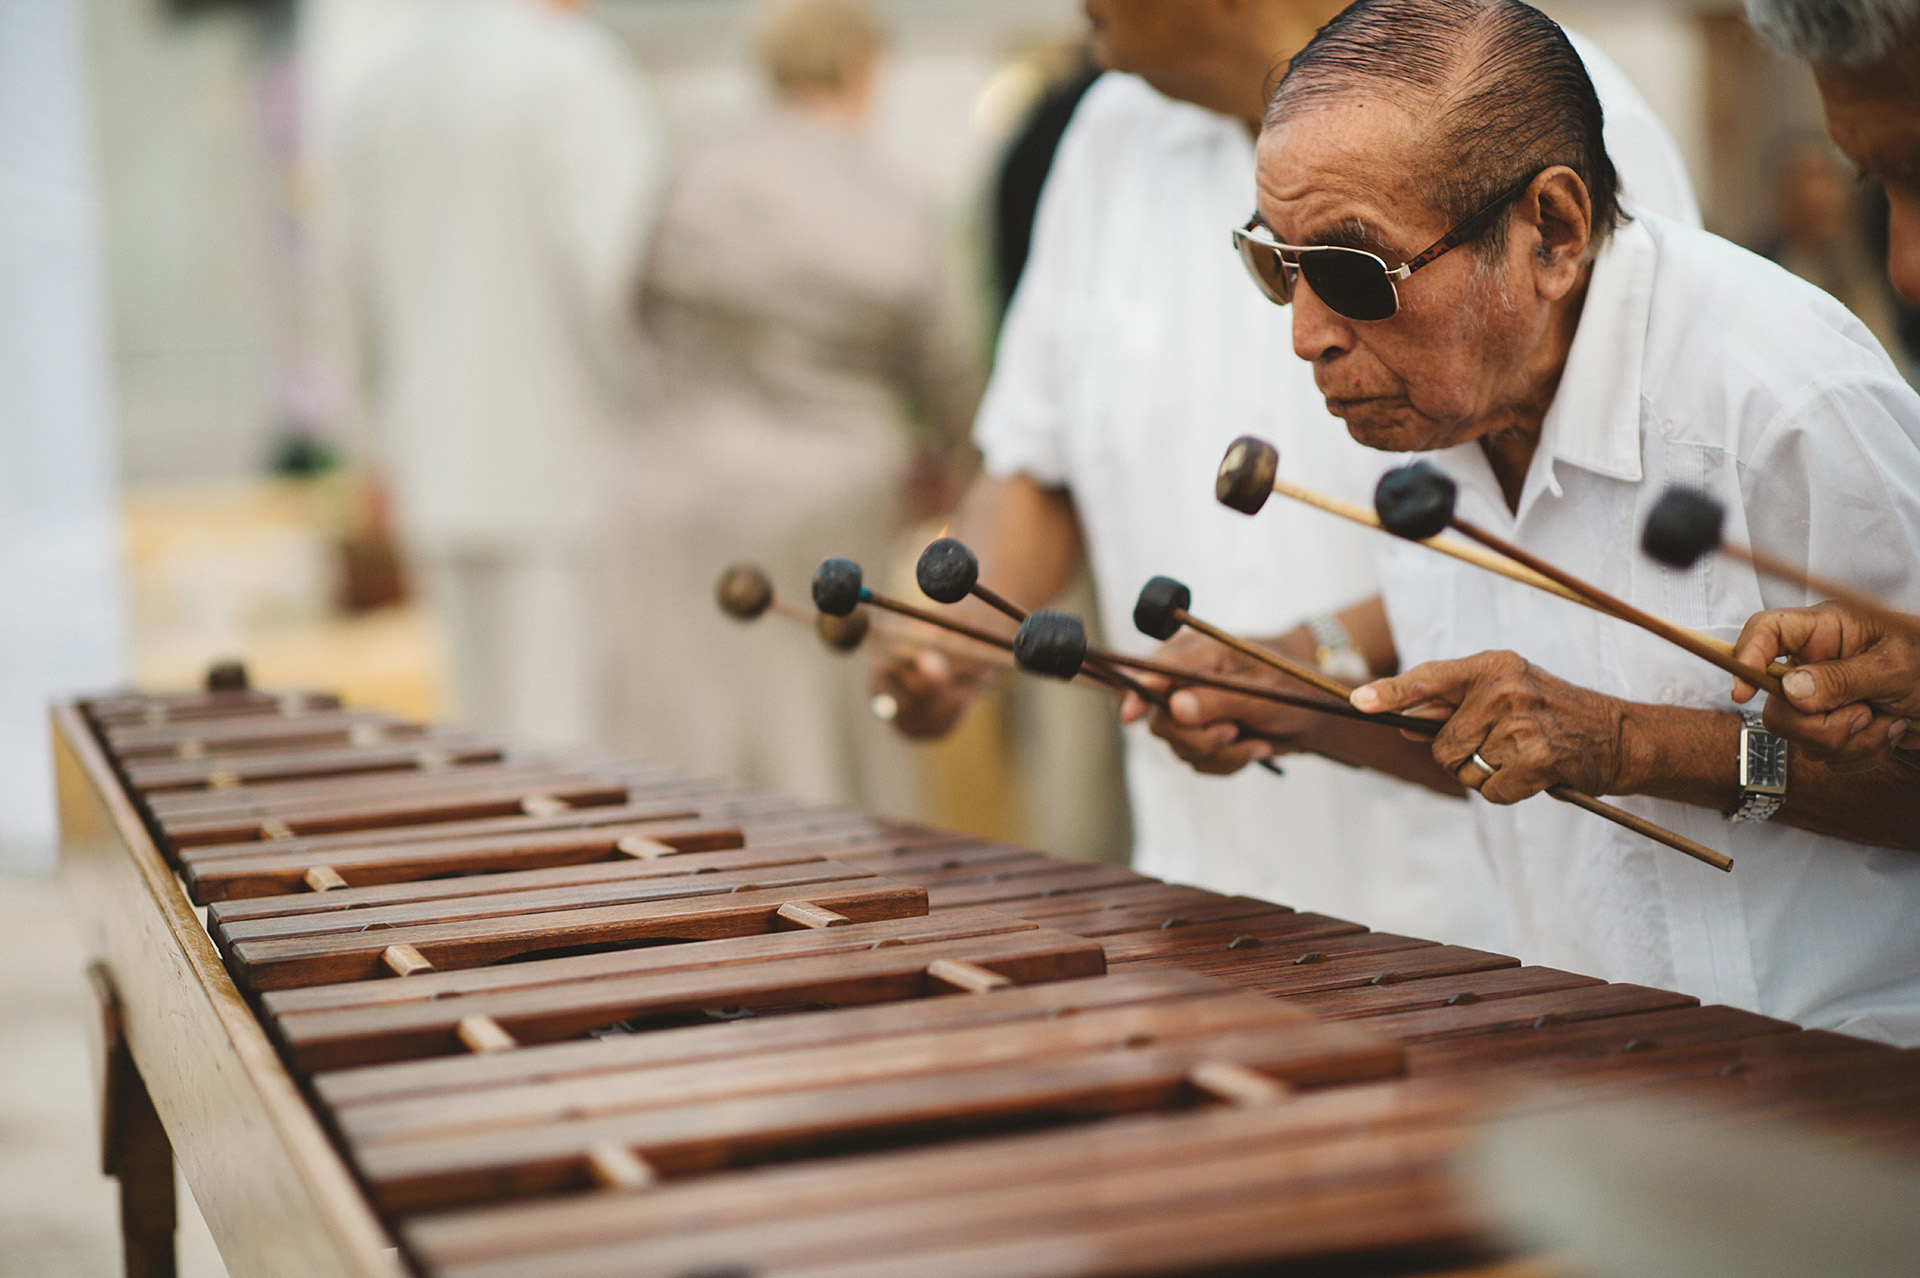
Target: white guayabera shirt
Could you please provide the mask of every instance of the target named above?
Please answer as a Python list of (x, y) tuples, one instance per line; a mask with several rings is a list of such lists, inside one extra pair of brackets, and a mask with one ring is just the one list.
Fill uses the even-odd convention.
[[(1228, 237), (1254, 210), (1253, 141), (1240, 121), (1163, 97), (1136, 77), (1108, 74), (1092, 87), (1064, 137), (1039, 210), (1031, 259), (1002, 334), (994, 376), (974, 431), (990, 471), (1070, 488), (1085, 535), (1109, 640), (1135, 654), (1156, 646), (1133, 629), (1130, 612), (1140, 587), (1156, 573), (1178, 577), (1193, 587), (1195, 614), (1242, 633), (1264, 636), (1377, 593), (1372, 557), (1380, 535), (1278, 499), (1252, 520), (1214, 502), (1214, 471), (1232, 438), (1251, 432), (1276, 442), (1289, 478), (1363, 502), (1392, 458), (1360, 448), (1326, 411), (1308, 365), (1291, 354), (1291, 312), (1268, 303), (1248, 280)], [(1504, 944), (1493, 889), (1462, 803), (1314, 758), (1288, 758), (1284, 782), (1257, 768), (1227, 780), (1195, 775), (1160, 742), (1133, 728), (1126, 764), (1136, 835), (1135, 866), (1150, 874), (1355, 917), (1377, 927), (1496, 947)], [(1608, 114), (1607, 142), (1628, 188), (1646, 205), (1699, 220), (1685, 169), (1666, 130), (1613, 64), (1582, 44)]]
[[(1482, 451), (1474, 443), (1428, 455), (1460, 483), (1460, 513), (1644, 609), (1730, 641), (1757, 610), (1808, 604), (1805, 594), (1720, 557), (1684, 574), (1640, 555), (1637, 536), (1652, 505), (1671, 483), (1705, 488), (1728, 506), (1727, 537), (1866, 590), (1908, 611), (1920, 610), (1920, 403), (1865, 327), (1832, 298), (1770, 263), (1701, 231), (1641, 214), (1599, 256), (1578, 332), (1515, 515), (1508, 510)], [(1716, 813), (1662, 800), (1619, 799), (1620, 805), (1734, 857), (1736, 869), (1726, 875), (1550, 799), (1538, 797), (1510, 808), (1472, 801), (1521, 955), (1529, 961), (1668, 988), (1809, 1025), (1920, 1044), (1920, 855), (1824, 838), (1780, 824), (1730, 826)], [(1638, 629), (1401, 542), (1384, 547), (1379, 561), (1392, 623), (1404, 664), (1511, 648), (1562, 679), (1628, 700), (1732, 712), (1728, 675)]]

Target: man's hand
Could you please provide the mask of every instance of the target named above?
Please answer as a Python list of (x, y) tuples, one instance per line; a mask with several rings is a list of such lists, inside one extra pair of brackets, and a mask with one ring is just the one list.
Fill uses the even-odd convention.
[[(1783, 657), (1799, 666), (1782, 679), (1787, 696), (1769, 698), (1764, 717), (1769, 731), (1786, 738), (1813, 757), (1841, 769), (1870, 768), (1886, 762), (1920, 712), (1920, 624), (1905, 628), (1882, 617), (1829, 601), (1812, 608), (1766, 611), (1749, 619), (1736, 645), (1736, 658), (1760, 668)], [(1734, 698), (1741, 703), (1749, 702), (1758, 690), (1743, 681), (1735, 681)]]
[[(1461, 783), (1495, 804), (1515, 804), (1560, 783), (1592, 795), (1620, 792), (1627, 766), (1624, 726), (1629, 704), (1567, 683), (1537, 669), (1513, 652), (1489, 652), (1461, 660), (1434, 662), (1354, 690), (1350, 703), (1366, 713), (1395, 712), (1446, 721), (1431, 746), (1434, 762)], [(1488, 766), (1484, 769), (1473, 761), (1476, 754)]]
[(933, 739), (947, 735), (958, 726), (976, 697), (997, 673), (993, 666), (947, 655), (937, 650), (921, 648), (896, 648), (877, 658), (871, 668), (870, 689), (874, 695), (890, 695), (896, 708), (892, 721), (897, 730), (911, 739)]
[[(1151, 706), (1136, 694), (1128, 694), (1121, 706), (1122, 719), (1130, 723), (1149, 716), (1149, 729), (1168, 742), (1178, 756), (1199, 772), (1229, 776), (1247, 766), (1289, 751), (1323, 717), (1274, 703), (1205, 688), (1188, 688), (1174, 692), (1166, 709)], [(1193, 631), (1183, 631), (1156, 652), (1155, 659), (1164, 663), (1271, 685), (1294, 694), (1311, 691), (1265, 666)], [(1156, 675), (1138, 675), (1147, 686), (1164, 691), (1169, 683)]]

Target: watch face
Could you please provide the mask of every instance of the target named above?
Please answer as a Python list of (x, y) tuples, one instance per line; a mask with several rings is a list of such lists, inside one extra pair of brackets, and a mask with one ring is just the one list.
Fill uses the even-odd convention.
[(1741, 783), (1744, 789), (1769, 794), (1784, 794), (1787, 782), (1787, 742), (1764, 731), (1747, 730), (1744, 734), (1744, 746)]

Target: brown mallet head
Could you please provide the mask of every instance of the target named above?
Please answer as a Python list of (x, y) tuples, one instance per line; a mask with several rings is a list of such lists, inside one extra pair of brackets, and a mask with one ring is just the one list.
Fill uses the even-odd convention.
[(1721, 503), (1705, 492), (1682, 486), (1668, 488), (1656, 504), (1643, 531), (1642, 547), (1647, 555), (1659, 562), (1680, 569), (1691, 569), (1703, 556), (1720, 548), (1726, 511)]
[(1249, 515), (1256, 514), (1272, 494), (1279, 461), (1279, 452), (1272, 444), (1253, 436), (1242, 436), (1230, 446), (1222, 461), (1216, 480), (1216, 499), (1228, 507)]
[(844, 618), (830, 616), (822, 612), (816, 616), (816, 632), (826, 645), (839, 652), (851, 652), (860, 647), (869, 633), (871, 622), (870, 613), (863, 608), (856, 610)]
[(1190, 608), (1191, 592), (1182, 582), (1163, 576), (1155, 576), (1142, 588), (1133, 613), (1133, 619), (1137, 629), (1151, 638), (1161, 641), (1170, 640), (1185, 624), (1177, 614)]
[(977, 584), (979, 573), (978, 557), (963, 543), (953, 538), (942, 538), (930, 544), (922, 553), (916, 566), (916, 580), (921, 591), (931, 599), (942, 604), (955, 604), (966, 598)]
[(1422, 460), (1388, 471), (1380, 480), (1375, 493), (1375, 509), (1383, 528), (1397, 536), (1414, 541), (1424, 541), (1438, 535), (1450, 525), (1454, 516), (1457, 488), (1452, 479), (1431, 463)]
[(1013, 655), (1021, 668), (1032, 673), (1063, 680), (1072, 680), (1080, 671), (1087, 656), (1088, 640), (1084, 624), (1076, 615), (1052, 609), (1043, 609), (1032, 612), (1019, 628), (1013, 643)]
[(765, 572), (755, 565), (736, 564), (729, 567), (721, 574), (716, 585), (716, 600), (722, 611), (739, 621), (750, 622), (758, 619), (773, 605), (774, 590)]

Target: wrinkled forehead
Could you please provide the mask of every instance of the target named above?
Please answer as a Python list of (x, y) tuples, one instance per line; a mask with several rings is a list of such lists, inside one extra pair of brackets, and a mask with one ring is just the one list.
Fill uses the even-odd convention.
[(1264, 129), (1258, 141), (1256, 164), (1258, 213), (1278, 239), (1288, 243), (1349, 243), (1355, 229), (1368, 228), (1388, 248), (1411, 243), (1443, 219), (1421, 196), (1432, 159), (1426, 138), (1429, 131), (1409, 108), (1377, 98), (1356, 97), (1313, 106)]

